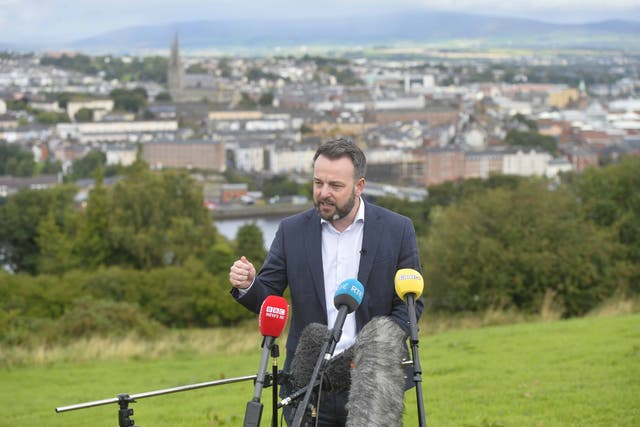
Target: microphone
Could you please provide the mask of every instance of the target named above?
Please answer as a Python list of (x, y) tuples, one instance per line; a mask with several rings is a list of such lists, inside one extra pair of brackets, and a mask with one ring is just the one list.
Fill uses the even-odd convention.
[(327, 333), (327, 326), (319, 323), (309, 323), (303, 330), (291, 362), (290, 373), (292, 391), (298, 390), (304, 388), (310, 382), (315, 362), (318, 358), (322, 347), (322, 343)]
[(376, 426), (401, 427), (402, 421), (404, 390), (406, 382), (405, 371), (402, 362), (404, 351), (403, 343), (405, 339), (405, 334), (401, 327), (389, 317), (383, 316), (374, 318), (364, 326), (356, 338), (354, 347), (353, 367), (351, 371), (351, 386), (346, 408), (348, 412), (346, 426)]
[(410, 323), (411, 337), (411, 341), (418, 341), (418, 333), (417, 318), (415, 308), (415, 300), (421, 296), (424, 288), (424, 283), (422, 275), (417, 270), (408, 268), (404, 268), (397, 271), (394, 279), (396, 292), (399, 297), (407, 303)]
[(324, 372), (329, 361), (341, 336), (343, 326), (347, 315), (351, 313), (357, 309), (361, 303), (364, 295), (364, 287), (357, 279), (347, 279), (338, 285), (334, 298), (334, 306), (339, 310), (333, 327), (326, 335), (319, 356), (317, 360), (301, 405), (299, 405), (296, 411), (292, 426), (299, 427), (302, 425), (304, 415), (310, 400), (311, 394), (314, 388), (319, 375)]
[(280, 336), (286, 324), (288, 313), (288, 305), (286, 299), (280, 296), (270, 295), (264, 301), (261, 306), (259, 317), (259, 324), (260, 332), (263, 337), (263, 350), (255, 385), (253, 399), (247, 403), (243, 427), (259, 426), (263, 407), (260, 402), (260, 398), (265, 381), (268, 359), (276, 338)]
[[(286, 406), (295, 400), (303, 396), (309, 386), (314, 367), (314, 363), (319, 357), (324, 339), (327, 333), (327, 326), (319, 323), (310, 323), (303, 330), (291, 363), (289, 379), (289, 385), (291, 394), (279, 402), (278, 407)], [(322, 378), (322, 390), (329, 392), (348, 390), (351, 382), (351, 365), (354, 354), (354, 346), (352, 346), (330, 360)]]
[(353, 312), (358, 308), (362, 301), (364, 293), (364, 287), (357, 279), (347, 279), (339, 285), (334, 296), (334, 306), (339, 310), (331, 332), (329, 346), (324, 357), (327, 361), (332, 357), (336, 344), (340, 339), (345, 320), (347, 315)]
[(408, 312), (410, 328), (410, 338), (413, 366), (413, 381), (416, 387), (416, 394), (419, 426), (423, 427), (426, 425), (424, 404), (421, 383), (422, 379), (421, 376), (422, 372), (418, 350), (418, 342), (419, 344), (417, 317), (415, 306), (415, 300), (421, 296), (424, 288), (424, 281), (422, 276), (418, 271), (408, 268), (397, 270), (395, 277), (395, 288), (396, 292), (400, 298), (406, 301), (408, 308)]

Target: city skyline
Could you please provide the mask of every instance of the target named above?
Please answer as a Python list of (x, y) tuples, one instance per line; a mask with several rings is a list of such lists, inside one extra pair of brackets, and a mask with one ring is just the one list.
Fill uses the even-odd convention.
[(435, 1), (417, 0), (350, 0), (346, 1), (330, 0), (320, 3), (303, 4), (292, 0), (276, 0), (266, 3), (244, 0), (217, 0), (213, 1), (193, 0), (183, 0), (179, 6), (169, 0), (140, 0), (136, 2), (116, 0), (107, 3), (90, 0), (83, 1), (73, 0), (50, 0), (45, 3), (37, 0), (0, 0), (0, 41), (9, 44), (23, 43), (36, 44), (46, 41), (72, 41), (127, 27), (199, 20), (228, 21), (244, 19), (261, 21), (315, 17), (319, 19), (361, 15), (379, 16), (387, 13), (414, 10), (440, 12), (453, 12), (523, 18), (559, 23), (580, 23), (616, 19), (640, 21), (640, 3), (636, 0), (618, 0), (606, 3), (592, 0), (533, 0), (523, 4), (498, 0), (439, 0)]

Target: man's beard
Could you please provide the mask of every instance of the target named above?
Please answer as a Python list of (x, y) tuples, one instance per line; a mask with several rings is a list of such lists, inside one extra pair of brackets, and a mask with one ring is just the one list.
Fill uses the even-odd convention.
[(325, 220), (330, 222), (339, 220), (347, 216), (352, 210), (355, 205), (356, 198), (355, 189), (352, 193), (351, 197), (344, 205), (340, 206), (336, 204), (333, 205), (335, 210), (333, 214), (329, 215), (323, 215), (319, 206), (320, 202), (325, 202), (329, 199), (318, 200), (314, 203), (317, 211), (320, 217)]

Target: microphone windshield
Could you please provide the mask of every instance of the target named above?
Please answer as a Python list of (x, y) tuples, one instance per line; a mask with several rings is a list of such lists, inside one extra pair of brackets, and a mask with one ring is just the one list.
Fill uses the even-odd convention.
[(334, 306), (339, 309), (343, 305), (347, 306), (349, 314), (358, 308), (362, 301), (364, 292), (364, 287), (357, 279), (347, 279), (341, 283), (338, 287), (334, 297)]
[(416, 298), (420, 297), (424, 288), (424, 283), (422, 275), (417, 270), (408, 268), (397, 270), (395, 277), (395, 289), (398, 296), (403, 300), (407, 294), (414, 294)]
[(405, 350), (403, 345), (405, 338), (404, 332), (400, 326), (388, 316), (375, 317), (364, 326), (358, 334), (354, 347), (353, 366), (351, 370), (351, 386), (347, 406), (347, 426), (371, 426), (402, 427), (403, 402), (405, 383), (405, 369), (402, 365), (402, 360)]
[[(292, 391), (296, 391), (308, 385), (311, 379), (316, 362), (321, 352), (323, 343), (327, 333), (327, 326), (319, 323), (310, 323), (303, 330), (293, 357), (290, 369)], [(325, 372), (323, 379), (323, 390), (332, 392), (350, 389), (351, 365), (354, 353), (354, 347), (352, 346), (330, 360)]]
[(266, 298), (262, 304), (259, 317), (259, 325), (261, 336), (268, 336), (276, 338), (280, 336), (286, 324), (288, 315), (288, 305), (286, 299), (280, 296), (271, 295)]
[(322, 348), (322, 344), (327, 332), (327, 326), (319, 323), (309, 323), (303, 330), (300, 336), (292, 361), (290, 371), (294, 388), (296, 390), (306, 386), (310, 382), (314, 367)]

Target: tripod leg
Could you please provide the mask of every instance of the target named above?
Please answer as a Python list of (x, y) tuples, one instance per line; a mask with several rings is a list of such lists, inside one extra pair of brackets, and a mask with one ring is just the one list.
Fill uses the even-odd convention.
[(133, 403), (136, 401), (132, 399), (128, 394), (118, 394), (119, 412), (119, 427), (136, 427), (133, 419), (129, 418), (133, 415), (133, 409), (128, 407), (129, 403)]

